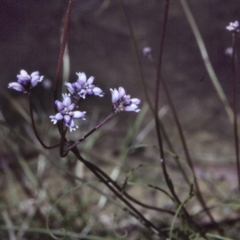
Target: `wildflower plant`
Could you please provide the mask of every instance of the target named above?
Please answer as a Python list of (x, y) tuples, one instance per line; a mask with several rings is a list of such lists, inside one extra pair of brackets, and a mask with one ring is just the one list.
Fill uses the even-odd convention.
[(94, 80), (94, 77), (92, 76), (87, 79), (86, 74), (83, 72), (78, 72), (80, 73), (76, 73), (78, 77), (77, 81), (73, 83), (65, 83), (65, 85), (67, 88), (70, 94), (77, 99), (81, 98), (85, 99), (87, 95), (88, 96), (94, 95), (95, 96), (103, 97), (104, 95), (103, 91), (98, 87), (97, 87), (93, 84)]
[(237, 21), (233, 22), (230, 22), (228, 26), (226, 28), (228, 31), (237, 33), (240, 32), (239, 22)]
[(74, 130), (76, 130), (78, 127), (75, 123), (73, 119), (75, 119), (73, 118), (85, 120), (85, 118), (86, 112), (77, 111), (73, 111), (75, 108), (75, 103), (72, 103), (71, 101), (70, 94), (62, 94), (63, 98), (63, 101), (61, 102), (58, 100), (55, 101), (56, 109), (57, 107), (58, 112), (56, 115), (52, 116), (50, 116), (52, 122), (56, 125), (57, 121), (61, 121), (63, 120), (65, 126), (69, 128), (71, 132)]
[[(67, 92), (62, 93), (62, 100), (59, 99), (57, 94), (64, 50), (66, 45), (68, 26), (73, 0), (69, 0), (67, 15), (65, 20), (65, 24), (61, 49), (59, 57), (55, 80), (54, 81), (54, 103), (55, 113), (49, 116), (49, 121), (56, 125), (59, 133), (59, 140), (54, 146), (47, 146), (39, 136), (33, 115), (33, 107), (31, 97), (34, 89), (38, 83), (44, 81), (42, 76), (40, 76), (39, 72), (34, 72), (29, 75), (25, 70), (21, 70), (19, 75), (17, 75), (17, 82), (10, 83), (8, 87), (14, 90), (27, 94), (29, 103), (31, 120), (34, 132), (38, 140), (44, 148), (50, 149), (59, 148), (60, 156), (63, 157), (67, 156), (70, 151), (74, 154), (76, 158), (80, 161), (119, 199), (125, 204), (124, 210), (136, 218), (153, 233), (165, 238), (169, 235), (166, 232), (160, 228), (153, 222), (148, 220), (133, 204), (136, 204), (142, 207), (151, 209), (152, 206), (145, 204), (129, 195), (119, 183), (115, 181), (98, 166), (83, 158), (77, 146), (102, 126), (119, 113), (134, 112), (139, 113), (141, 100), (130, 96), (122, 86), (115, 88), (110, 88), (111, 96), (112, 112), (102, 121), (86, 134), (77, 140), (68, 140), (66, 134), (69, 129), (70, 132), (78, 130), (77, 120), (87, 120), (87, 112), (81, 108), (81, 102), (88, 97), (104, 97), (104, 93), (102, 89), (95, 85), (94, 79), (93, 75), (88, 78), (84, 72), (77, 73), (77, 80), (74, 82), (68, 82), (64, 84)], [(175, 192), (165, 166), (164, 158), (163, 156), (161, 163), (164, 169), (164, 175), (173, 197), (169, 197), (179, 206), (182, 204)], [(157, 211), (173, 215), (173, 211), (168, 210), (157, 207), (153, 207)], [(202, 231), (194, 222), (192, 223), (197, 230), (197, 232)], [(193, 222), (185, 210), (184, 211), (185, 216), (188, 217), (188, 221)], [(167, 194), (165, 190), (159, 189)], [(175, 240), (178, 238), (173, 238), (171, 239)]]
[[(76, 110), (79, 104), (80, 100), (84, 100), (87, 97), (94, 96), (103, 97), (104, 93), (101, 89), (93, 84), (94, 80), (93, 76), (87, 79), (85, 72), (76, 73), (78, 77), (77, 81), (72, 83), (64, 83), (69, 93), (63, 93), (62, 95), (63, 101), (55, 100), (55, 106), (57, 111), (55, 115), (48, 116), (53, 124), (55, 124), (58, 122), (66, 127), (65, 133), (69, 128), (70, 132), (75, 131), (78, 127), (75, 122), (76, 119), (86, 120), (86, 111), (80, 111)], [(112, 96), (112, 106), (113, 112), (96, 128), (93, 129), (96, 130), (105, 123), (113, 117), (116, 113), (121, 112), (139, 112), (140, 99), (135, 98), (131, 98), (131, 96), (126, 94), (125, 90), (122, 86), (117, 89), (110, 89)], [(17, 82), (13, 82), (9, 83), (8, 88), (21, 92), (25, 94), (30, 94), (37, 84), (43, 80), (43, 76), (40, 76), (38, 71), (33, 72), (31, 75), (28, 75), (27, 71), (21, 70), (17, 77)]]
[[(165, 80), (161, 74), (164, 39), (166, 31), (169, 1), (167, 0), (164, 9), (163, 24), (160, 45), (158, 64), (155, 64), (151, 47), (145, 47), (141, 53), (155, 65), (157, 75), (155, 92), (154, 107), (149, 99), (148, 103), (155, 121), (159, 153), (159, 165), (161, 165), (164, 178), (167, 190), (149, 184), (146, 186), (164, 194), (172, 202), (174, 210), (146, 204), (130, 195), (125, 189), (128, 179), (122, 184), (114, 180), (97, 165), (85, 159), (78, 148), (78, 146), (117, 114), (131, 112), (139, 113), (141, 110), (141, 100), (130, 95), (126, 91), (122, 86), (110, 88), (111, 100), (108, 104), (112, 106), (112, 111), (101, 121), (86, 134), (82, 136), (78, 126), (78, 121), (88, 121), (88, 114), (82, 107), (82, 102), (88, 98), (103, 98), (105, 95), (104, 91), (96, 84), (94, 76), (89, 77), (83, 72), (76, 72), (77, 78), (70, 82), (64, 83), (64, 90), (61, 94), (61, 99), (58, 98), (59, 78), (62, 66), (63, 55), (67, 40), (68, 24), (70, 20), (70, 16), (73, 0), (69, 0), (69, 3), (65, 22), (61, 47), (56, 74), (54, 82), (54, 99), (52, 105), (52, 112), (48, 119), (53, 125), (50, 127), (58, 129), (59, 137), (58, 142), (51, 146), (46, 145), (38, 134), (38, 130), (33, 115), (33, 106), (31, 97), (34, 93), (34, 89), (45, 80), (37, 70), (29, 74), (26, 70), (21, 70), (17, 77), (17, 81), (8, 84), (8, 88), (19, 92), (26, 95), (28, 99), (32, 126), (36, 137), (43, 147), (49, 149), (59, 148), (60, 157), (66, 157), (70, 151), (78, 161), (79, 161), (97, 177), (114, 195), (119, 200), (125, 204), (122, 209), (140, 221), (151, 233), (156, 235), (162, 239), (170, 239), (175, 240), (184, 239), (209, 239), (204, 227), (196, 221), (196, 217), (190, 214), (186, 206), (189, 200), (195, 195), (197, 200), (202, 208), (201, 212), (205, 213), (210, 220), (209, 226), (213, 226), (221, 233), (222, 229), (220, 229), (211, 212), (211, 208), (207, 205), (201, 191), (196, 175), (195, 170), (179, 120)], [(168, 172), (163, 144), (162, 135), (164, 131), (158, 116), (158, 109), (160, 82), (172, 112), (184, 151), (186, 162), (192, 174), (192, 179), (182, 167), (179, 157), (171, 146), (169, 139), (165, 142), (169, 143), (169, 148), (173, 154), (179, 169), (189, 189), (189, 195), (183, 200), (179, 196)], [(234, 127), (239, 188), (240, 188), (240, 160), (238, 148), (238, 133), (236, 113), (236, 101), (235, 97), (236, 93), (235, 78), (235, 46), (236, 34), (239, 33), (239, 23), (236, 21), (229, 24), (225, 29), (231, 32), (233, 37), (232, 54), (232, 62), (233, 84)], [(174, 218), (171, 227), (161, 227), (154, 221), (147, 219), (142, 212), (136, 206), (150, 210), (156, 211), (160, 216), (164, 213)], [(74, 131), (79, 131), (80, 137), (76, 140), (69, 140), (68, 137)], [(177, 217), (179, 220), (179, 226), (173, 226)], [(66, 135), (69, 130), (70, 134)]]
[(31, 90), (35, 87), (36, 87), (39, 82), (42, 82), (43, 78), (43, 76), (39, 76), (39, 72), (37, 71), (34, 72), (29, 75), (28, 74), (25, 70), (21, 70), (20, 72), (21, 73), (17, 75), (17, 82), (13, 82), (9, 83), (8, 88), (13, 89), (17, 91), (21, 92), (25, 94), (30, 94)]

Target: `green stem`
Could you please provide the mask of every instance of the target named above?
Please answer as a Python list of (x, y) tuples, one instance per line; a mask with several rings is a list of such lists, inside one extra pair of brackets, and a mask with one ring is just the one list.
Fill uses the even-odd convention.
[(199, 49), (205, 65), (206, 69), (213, 84), (217, 92), (219, 97), (223, 104), (226, 112), (229, 118), (231, 123), (233, 123), (233, 113), (229, 103), (223, 90), (220, 84), (215, 72), (213, 68), (209, 57), (203, 40), (196, 23), (194, 18), (188, 5), (186, 0), (180, 0), (180, 2), (182, 6), (192, 30), (197, 42)]

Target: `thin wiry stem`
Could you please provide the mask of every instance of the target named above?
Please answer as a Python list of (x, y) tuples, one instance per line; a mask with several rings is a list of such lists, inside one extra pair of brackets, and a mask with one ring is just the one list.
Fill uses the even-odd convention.
[(233, 123), (234, 139), (235, 145), (236, 163), (238, 179), (238, 184), (239, 190), (240, 192), (240, 168), (239, 149), (239, 141), (238, 134), (237, 115), (237, 107), (236, 90), (236, 86), (235, 67), (236, 49), (236, 32), (232, 32), (232, 49), (233, 49), (231, 62), (232, 78), (232, 91), (233, 97), (232, 95), (233, 107)]
[[(169, 92), (164, 78), (161, 75), (163, 90), (165, 94), (174, 118), (174, 120), (177, 126), (177, 128), (179, 132), (180, 138), (183, 145), (184, 150), (185, 154), (190, 166), (192, 165), (191, 162), (190, 156), (188, 151), (185, 139), (183, 133), (181, 125), (178, 117), (177, 112), (173, 103), (171, 96)], [(191, 183), (182, 166), (178, 158), (179, 157), (175, 157), (176, 162), (184, 178), (188, 184), (190, 187), (191, 185)], [(149, 52), (147, 56), (150, 61), (155, 65), (157, 71), (157, 66), (153, 58), (151, 53)], [(193, 173), (194, 175), (194, 172)]]
[[(61, 134), (60, 149), (59, 147), (60, 156), (62, 157), (66, 157), (68, 153), (68, 151), (64, 151), (65, 143), (67, 143), (66, 134), (68, 129), (66, 128), (63, 132), (63, 134)], [(60, 123), (63, 124), (63, 122)]]
[[(147, 86), (144, 77), (143, 70), (141, 64), (139, 53), (136, 40), (134, 34), (133, 29), (129, 20), (125, 6), (123, 0), (119, 0), (123, 11), (124, 15), (129, 31), (131, 38), (132, 45), (135, 53), (135, 56), (139, 71), (140, 79), (142, 88), (149, 107), (153, 115), (156, 113), (157, 114), (158, 114), (158, 107), (157, 110), (155, 105), (155, 111), (148, 94), (147, 91)], [(162, 131), (163, 134), (171, 150), (175, 152), (163, 126), (160, 121), (160, 120), (157, 115), (157, 118), (155, 116), (155, 121), (157, 121), (156, 125), (158, 126), (159, 130), (158, 132)], [(160, 148), (161, 149), (161, 153), (163, 153), (163, 147), (162, 149)], [(161, 135), (160, 138), (161, 140)]]
[[(123, 0), (119, 0), (121, 4), (122, 10), (124, 14), (125, 19), (129, 30), (129, 33), (130, 35), (135, 57), (139, 71), (140, 79), (142, 88), (149, 107), (153, 115), (154, 115), (154, 109), (147, 92), (147, 87), (143, 72), (143, 69), (141, 64), (140, 57), (139, 53), (136, 39), (134, 35), (134, 32), (125, 7)], [(160, 131), (162, 132), (163, 136), (166, 141), (169, 148), (171, 152), (175, 153), (176, 152), (173, 147), (168, 137), (164, 127), (161, 122), (159, 118), (158, 120), (158, 124), (160, 127)], [(174, 158), (184, 178), (189, 185), (190, 187), (190, 181), (187, 176), (179, 160), (179, 158), (176, 153)], [(151, 56), (151, 60), (153, 60), (153, 59)], [(162, 89), (165, 91), (165, 88)], [(170, 103), (170, 107), (172, 106)]]
[(199, 201), (203, 208), (206, 209), (206, 212), (210, 219), (211, 219), (212, 223), (215, 223), (214, 219), (211, 213), (208, 209), (204, 199), (201, 192), (196, 176), (196, 175), (192, 161), (191, 157), (190, 156), (185, 138), (183, 132), (179, 119), (170, 95), (166, 84), (164, 79), (162, 76), (162, 82), (165, 94), (166, 94), (168, 101), (171, 107), (172, 112), (174, 117), (175, 123), (176, 123), (179, 134), (186, 158), (188, 164), (192, 172), (193, 176), (194, 184), (196, 188), (196, 194)]
[(63, 32), (63, 36), (62, 38), (60, 51), (58, 60), (56, 73), (54, 83), (54, 100), (57, 100), (58, 88), (60, 77), (61, 70), (63, 62), (63, 57), (67, 41), (67, 39), (69, 27), (70, 18), (73, 4), (74, 0), (69, 0), (66, 14), (64, 27)]
[(157, 73), (155, 97), (154, 117), (157, 136), (159, 148), (160, 158), (160, 162), (162, 166), (164, 177), (168, 187), (172, 194), (178, 206), (181, 203), (178, 197), (175, 192), (174, 187), (171, 180), (166, 168), (163, 146), (163, 144), (160, 129), (158, 122), (159, 117), (158, 119), (159, 98), (160, 85), (161, 75), (162, 61), (163, 51), (165, 39), (167, 23), (168, 18), (169, 6), (170, 0), (165, 0), (165, 5), (163, 19), (162, 29), (160, 43), (159, 55), (158, 60), (157, 69)]
[(158, 122), (158, 117), (159, 99), (160, 83), (161, 77), (162, 59), (164, 46), (166, 31), (168, 16), (169, 6), (170, 0), (165, 0), (165, 4), (163, 20), (161, 36), (160, 42), (160, 46), (158, 60), (157, 68), (157, 72), (155, 97), (154, 116), (156, 128), (157, 136), (159, 145), (160, 153), (160, 159), (164, 159), (164, 153), (162, 139), (160, 129)]
[[(165, 162), (163, 146), (161, 135), (160, 128), (158, 124), (158, 111), (159, 99), (160, 85), (160, 81), (162, 80), (161, 76), (162, 60), (164, 46), (168, 16), (169, 6), (170, 0), (166, 0), (165, 3), (164, 13), (163, 20), (161, 37), (160, 41), (159, 58), (158, 56), (157, 73), (156, 85), (155, 100), (155, 105), (154, 114), (156, 129), (159, 147), (160, 149), (160, 162), (162, 166), (163, 170), (164, 177), (169, 189), (171, 192), (175, 200), (177, 205), (179, 206), (182, 204), (175, 191), (174, 186), (167, 171), (166, 165)], [(201, 228), (195, 223), (188, 213), (184, 207), (182, 209), (185, 216), (189, 224), (194, 226), (194, 228), (201, 232), (202, 232)]]
[(129, 201), (123, 197), (124, 191), (122, 194), (121, 190), (123, 190), (106, 174), (103, 171), (93, 164), (85, 160), (79, 153), (76, 147), (70, 150), (72, 151), (79, 161), (81, 161), (90, 171), (94, 173), (94, 175), (110, 189), (114, 194), (116, 196), (123, 202), (126, 204), (131, 211), (128, 211), (132, 214), (144, 224), (145, 226), (158, 235), (163, 237), (167, 237), (165, 233), (161, 230), (157, 228), (154, 224), (145, 218)]
[(166, 31), (168, 16), (169, 6), (170, 0), (165, 0), (165, 4), (163, 20), (161, 37), (160, 41), (159, 58), (158, 56), (157, 73), (155, 99), (155, 103), (154, 114), (155, 124), (157, 135), (158, 143), (160, 151), (159, 150), (160, 156), (160, 162), (162, 166), (163, 170), (164, 177), (168, 187), (172, 194), (177, 204), (181, 204), (180, 200), (179, 199), (175, 192), (174, 187), (171, 180), (166, 168), (163, 146), (163, 144), (160, 129), (158, 122), (158, 113), (160, 84), (161, 76), (162, 59), (164, 43), (165, 39)]
[[(158, 116), (158, 104), (155, 104), (155, 110), (153, 107), (146, 91), (147, 88), (144, 79), (144, 77), (142, 69), (136, 41), (134, 35), (133, 30), (128, 17), (126, 11), (124, 4), (122, 0), (120, 0), (121, 5), (124, 15), (130, 34), (132, 42), (133, 47), (135, 51), (135, 54), (138, 66), (140, 73), (140, 77), (143, 88), (144, 93), (148, 103), (151, 110), (155, 116), (155, 120), (158, 136), (159, 141), (160, 139), (160, 149), (161, 157), (163, 160), (164, 156), (162, 140), (160, 132), (160, 122)], [(161, 41), (160, 51), (159, 56), (160, 56), (160, 60), (159, 64), (160, 68), (159, 69), (161, 68), (161, 60), (163, 49), (164, 40), (165, 34), (165, 29), (163, 29), (162, 35), (163, 37)], [(167, 1), (164, 18), (164, 25), (166, 29), (167, 18), (168, 12), (169, 1)], [(164, 165), (163, 170), (165, 174), (166, 178), (166, 179), (170, 179), (166, 171), (165, 164)], [(159, 86), (158, 86), (156, 91), (157, 91), (155, 100), (158, 102), (158, 94)], [(159, 82), (160, 81), (157, 81), (157, 86)], [(168, 184), (171, 185), (172, 187), (172, 184)], [(161, 72), (160, 70), (159, 73)]]
[[(64, 25), (62, 38), (59, 56), (58, 59), (57, 68), (55, 76), (53, 92), (53, 97), (55, 102), (56, 101), (58, 97), (58, 89), (60, 78), (61, 71), (63, 63), (63, 58), (67, 41), (69, 26), (71, 13), (73, 5), (74, 0), (69, 0), (66, 15)], [(58, 130), (61, 136), (64, 134), (63, 125), (58, 122), (57, 124)], [(55, 113), (57, 113), (57, 109), (55, 105)]]
[(56, 144), (52, 146), (48, 146), (44, 143), (40, 137), (36, 128), (36, 127), (33, 115), (33, 110), (31, 97), (31, 93), (30, 92), (28, 96), (29, 106), (30, 116), (33, 129), (35, 135), (37, 139), (42, 146), (47, 149), (52, 149), (57, 147), (61, 145), (60, 144)]
[[(186, 142), (184, 137), (182, 129), (178, 118), (173, 104), (171, 98), (164, 80), (161, 75), (161, 63), (162, 59), (163, 47), (165, 32), (166, 30), (164, 24), (163, 25), (162, 33), (162, 37), (161, 41), (163, 42), (160, 46), (159, 57), (157, 68), (157, 79), (156, 90), (156, 94), (159, 94), (160, 79), (161, 80), (162, 80), (163, 87), (172, 111), (174, 116), (174, 117), (179, 133), (186, 157), (188, 164), (191, 169), (193, 174), (194, 182), (196, 189), (196, 193), (199, 200), (204, 209), (208, 209), (207, 208), (206, 204), (202, 195), (197, 181), (196, 176), (192, 162), (191, 158), (190, 157)], [(213, 223), (215, 223), (214, 219), (212, 215), (208, 210), (207, 214)], [(159, 106), (158, 105), (158, 96), (156, 95), (155, 106)], [(164, 167), (164, 157), (160, 157), (162, 158), (161, 162), (163, 166)], [(155, 107), (155, 114), (156, 112), (157, 107)], [(174, 194), (174, 188), (172, 193)], [(162, 168), (164, 170), (167, 168)], [(161, 156), (163, 156), (162, 153)], [(156, 114), (155, 117), (156, 119)], [(171, 183), (170, 186), (172, 185)]]
[(161, 75), (162, 59), (164, 43), (165, 39), (166, 31), (168, 16), (169, 6), (170, 0), (166, 0), (165, 3), (164, 13), (163, 20), (161, 37), (160, 41), (160, 45), (158, 61), (158, 67), (156, 83), (155, 102), (154, 114), (155, 124), (157, 135), (158, 143), (160, 151), (159, 150), (160, 156), (160, 160), (163, 170), (164, 177), (167, 184), (177, 204), (180, 204), (180, 201), (178, 197), (175, 192), (174, 187), (170, 178), (167, 172), (167, 171), (164, 159), (165, 159), (164, 155), (163, 144), (160, 129), (158, 122), (159, 118), (158, 117), (159, 96)]
[(63, 154), (64, 155), (66, 155), (68, 151), (69, 151), (73, 148), (75, 147), (87, 138), (97, 130), (108, 121), (113, 118), (116, 114), (116, 112), (113, 112), (108, 116), (96, 126), (90, 131), (85, 135), (71, 145), (69, 145)]

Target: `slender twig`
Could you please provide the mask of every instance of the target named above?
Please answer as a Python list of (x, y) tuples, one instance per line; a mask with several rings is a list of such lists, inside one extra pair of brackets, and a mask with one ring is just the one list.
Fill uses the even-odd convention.
[(97, 130), (108, 121), (113, 118), (116, 114), (116, 112), (113, 112), (108, 116), (96, 126), (85, 135), (78, 140), (73, 143), (73, 144), (68, 146), (63, 154), (66, 155), (68, 151), (69, 151), (73, 148), (75, 147), (83, 141)]
[(153, 184), (148, 184), (148, 187), (155, 189), (164, 193), (165, 194), (175, 203), (175, 201), (169, 193), (163, 189), (157, 186), (151, 185)]
[(54, 83), (54, 92), (53, 97), (54, 95), (54, 100), (57, 100), (58, 89), (58, 85), (60, 77), (61, 70), (63, 62), (63, 57), (67, 41), (67, 39), (69, 27), (70, 18), (73, 4), (74, 0), (69, 0), (66, 15), (64, 28), (63, 30), (63, 34), (61, 44), (60, 52), (58, 60), (56, 73)]
[(183, 132), (178, 116), (173, 103), (166, 84), (164, 79), (162, 76), (162, 81), (163, 87), (172, 111), (177, 128), (180, 136), (181, 142), (183, 146), (184, 152), (185, 153), (187, 162), (192, 172), (193, 176), (194, 184), (196, 188), (196, 194), (199, 201), (204, 209), (206, 209), (206, 212), (212, 222), (216, 224), (213, 217), (211, 213), (208, 209), (204, 199), (201, 192), (196, 176), (195, 170), (193, 165), (192, 160), (190, 156), (185, 138)]
[(159, 145), (160, 153), (160, 159), (164, 159), (164, 153), (162, 139), (160, 129), (158, 122), (158, 118), (159, 98), (160, 84), (161, 76), (162, 60), (164, 44), (165, 40), (166, 31), (168, 16), (169, 6), (170, 0), (165, 0), (165, 4), (163, 20), (161, 36), (160, 42), (160, 46), (158, 59), (156, 85), (155, 97), (154, 116), (156, 128), (157, 136)]
[[(194, 176), (195, 176), (194, 169), (192, 165), (192, 160), (191, 160), (187, 146), (183, 132), (178, 116), (176, 110), (169, 92), (164, 78), (161, 76), (162, 83), (164, 91), (164, 93), (165, 93), (173, 115), (180, 137), (183, 147), (186, 157), (188, 163), (192, 171)], [(186, 181), (189, 185), (190, 186), (191, 184), (189, 179), (181, 165), (179, 161), (178, 161), (179, 163), (178, 165), (181, 169), (184, 177)]]
[[(135, 203), (145, 208), (153, 210), (160, 212), (162, 212), (167, 213), (171, 215), (175, 215), (175, 212), (168, 210), (152, 206), (146, 204), (141, 202), (140, 201), (136, 199), (131, 196), (124, 190), (123, 192), (122, 190), (122, 194), (126, 196), (129, 199)], [(120, 188), (119, 186), (118, 190), (120, 190), (124, 188)]]
[(72, 151), (79, 161), (80, 161), (92, 172), (93, 172), (96, 177), (108, 187), (115, 195), (116, 196), (129, 207), (134, 214), (143, 224), (156, 234), (160, 236), (166, 237), (166, 233), (159, 229), (151, 222), (144, 217), (130, 202), (123, 197), (120, 186), (119, 186), (106, 174), (103, 171), (93, 164), (85, 160), (79, 153), (79, 152), (75, 146), (74, 148), (70, 150)]
[[(206, 212), (210, 219), (212, 223), (216, 224), (213, 217), (206, 204), (201, 192), (196, 176), (191, 157), (190, 156), (185, 138), (183, 132), (177, 113), (169, 92), (167, 87), (165, 79), (161, 76), (162, 83), (164, 92), (166, 95), (171, 110), (173, 114), (174, 120), (176, 124), (183, 147), (187, 162), (192, 172), (193, 176), (194, 184), (196, 188), (196, 194), (199, 201), (203, 208), (206, 209)], [(190, 182), (182, 166), (178, 160), (177, 162), (178, 166), (183, 174), (184, 178), (190, 186)], [(151, 54), (151, 52), (149, 52), (147, 56), (155, 65), (155, 66), (157, 70), (157, 66)]]
[[(69, 26), (71, 13), (73, 5), (74, 0), (69, 0), (65, 19), (62, 37), (61, 42), (60, 51), (58, 59), (57, 68), (55, 76), (53, 92), (53, 97), (55, 102), (56, 101), (58, 96), (58, 88), (60, 79), (60, 75), (63, 63), (63, 58), (67, 41)], [(61, 136), (64, 134), (63, 126), (64, 125), (59, 122), (57, 124), (58, 130)], [(55, 105), (55, 113), (57, 113), (57, 109)]]
[(238, 183), (239, 190), (240, 192), (240, 167), (239, 148), (238, 127), (237, 122), (237, 107), (236, 90), (236, 86), (235, 67), (236, 49), (236, 31), (232, 32), (232, 49), (233, 49), (231, 61), (232, 80), (232, 91), (233, 97), (232, 95), (233, 107), (233, 123), (234, 139), (235, 145), (236, 163), (238, 179)]
[[(138, 66), (141, 84), (146, 99), (149, 107), (154, 117), (154, 108), (150, 100), (149, 96), (147, 92), (147, 87), (143, 72), (143, 70), (140, 59), (137, 43), (136, 38), (135, 38), (133, 29), (128, 16), (127, 13), (123, 0), (120, 0), (121, 5), (124, 15), (129, 31), (131, 38), (132, 45), (134, 50), (134, 53), (136, 60)], [(162, 133), (165, 140), (171, 152), (175, 153), (174, 158), (184, 178), (189, 185), (190, 185), (190, 182), (180, 162), (179, 163), (179, 158), (167, 134), (165, 129), (160, 120), (159, 118), (157, 124), (159, 125), (161, 133)]]
[(62, 136), (61, 134), (60, 149), (59, 147), (60, 156), (63, 157), (67, 156), (68, 151), (64, 151), (65, 144), (68, 143), (66, 137), (65, 138), (68, 129), (66, 128), (63, 132)]
[(60, 144), (56, 144), (52, 146), (48, 146), (44, 143), (40, 137), (36, 128), (36, 127), (33, 115), (33, 110), (31, 97), (31, 93), (29, 93), (28, 98), (29, 105), (30, 115), (32, 125), (34, 133), (37, 139), (44, 148), (48, 149), (52, 149), (57, 147), (61, 145)]
[[(154, 109), (147, 92), (147, 87), (143, 72), (143, 69), (141, 64), (140, 57), (138, 49), (137, 43), (132, 26), (128, 16), (127, 13), (123, 0), (119, 0), (121, 4), (122, 10), (123, 11), (127, 26), (128, 26), (129, 32), (131, 39), (132, 45), (134, 50), (134, 54), (137, 64), (139, 71), (140, 79), (142, 88), (149, 107), (153, 115), (154, 115)], [(159, 118), (158, 120), (158, 124), (165, 140), (166, 140), (168, 146), (171, 152), (176, 152), (173, 147), (168, 137), (164, 127), (161, 122)], [(176, 153), (174, 158), (184, 178), (189, 185), (190, 186), (191, 184), (181, 164), (177, 155)], [(153, 60), (152, 56), (151, 55), (151, 60)], [(164, 90), (166, 89), (164, 88), (163, 88)], [(170, 106), (171, 108), (171, 103)]]
[[(113, 180), (103, 171), (99, 168), (93, 164), (91, 163), (87, 163), (92, 166), (91, 167), (99, 172), (102, 176), (108, 180), (108, 182), (112, 184), (119, 192), (130, 200), (139, 205), (145, 208), (152, 209), (150, 210), (155, 210), (161, 212), (169, 213), (169, 214), (173, 215), (176, 214), (172, 211), (167, 210), (160, 208), (151, 206), (143, 203), (134, 198), (127, 193), (124, 189), (125, 187), (124, 185), (121, 187)], [(126, 181), (125, 185), (128, 183)], [(166, 192), (167, 191), (163, 192), (166, 193)]]
[(163, 144), (160, 129), (158, 122), (158, 113), (160, 84), (161, 76), (162, 59), (163, 53), (164, 43), (165, 39), (166, 31), (168, 16), (169, 6), (170, 0), (165, 0), (165, 5), (163, 19), (162, 29), (160, 42), (159, 57), (158, 56), (157, 72), (155, 98), (155, 103), (154, 114), (155, 124), (158, 142), (159, 148), (160, 157), (160, 161), (162, 166), (164, 177), (169, 189), (171, 192), (177, 204), (181, 204), (181, 203), (178, 197), (175, 192), (174, 187), (170, 178), (167, 172), (166, 165), (164, 159), (165, 159), (164, 155)]
[[(165, 162), (163, 146), (161, 135), (160, 128), (158, 124), (158, 109), (159, 101), (160, 81), (162, 80), (161, 76), (162, 60), (164, 46), (168, 16), (169, 6), (170, 0), (165, 0), (165, 4), (163, 20), (161, 36), (160, 43), (159, 55), (158, 59), (157, 70), (156, 89), (155, 96), (155, 105), (154, 114), (156, 129), (158, 141), (160, 152), (160, 162), (162, 166), (164, 177), (170, 191), (171, 191), (172, 195), (176, 202), (177, 206), (179, 206), (182, 204), (175, 191), (174, 186), (167, 171), (166, 165)], [(189, 224), (193, 226), (196, 229), (202, 234), (202, 230), (194, 221), (188, 213), (184, 207), (183, 206), (182, 210)]]
[(165, 0), (165, 5), (163, 19), (162, 29), (160, 42), (159, 57), (158, 56), (157, 72), (155, 98), (154, 117), (157, 136), (159, 148), (160, 157), (160, 161), (162, 166), (164, 177), (169, 189), (171, 192), (177, 204), (181, 204), (181, 203), (178, 197), (175, 192), (174, 187), (170, 178), (167, 171), (166, 166), (164, 159), (165, 159), (164, 155), (163, 144), (160, 129), (158, 122), (158, 113), (160, 84), (161, 76), (162, 59), (163, 53), (164, 44), (166, 32), (167, 23), (168, 17), (168, 13), (170, 0)]

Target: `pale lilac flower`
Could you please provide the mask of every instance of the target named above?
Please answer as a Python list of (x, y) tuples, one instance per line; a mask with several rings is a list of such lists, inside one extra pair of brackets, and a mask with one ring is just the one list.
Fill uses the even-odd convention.
[(150, 47), (144, 47), (142, 51), (143, 55), (146, 56), (147, 56), (152, 53), (152, 48)]
[(51, 80), (47, 78), (48, 79), (45, 78), (42, 85), (45, 89), (51, 89), (52, 85), (52, 81)]
[(123, 87), (119, 87), (117, 91), (117, 89), (110, 89), (110, 90), (112, 94), (112, 101), (114, 112), (118, 112), (131, 111), (139, 112), (140, 110), (138, 107), (141, 101), (139, 99), (135, 98), (131, 98), (131, 96), (130, 95), (126, 95), (126, 93)]
[(237, 21), (233, 22), (230, 22), (228, 26), (225, 28), (229, 31), (234, 32), (239, 32), (240, 31), (239, 26), (239, 22)]
[(81, 90), (82, 89), (82, 85), (81, 85), (77, 82), (73, 82), (75, 83), (65, 83), (65, 85), (72, 96), (73, 95), (78, 95), (78, 94)]
[(65, 83), (65, 85), (70, 93), (75, 96), (77, 95), (82, 98), (85, 98), (87, 94), (88, 95), (93, 95), (103, 97), (104, 95), (103, 91), (98, 87), (97, 87), (93, 84), (94, 80), (94, 77), (92, 76), (87, 79), (86, 74), (82, 72), (83, 73), (79, 72), (80, 73), (76, 73), (78, 77), (78, 79), (76, 82), (72, 83)]
[(50, 116), (52, 122), (56, 125), (57, 121), (63, 120), (65, 124), (70, 130), (71, 131), (76, 130), (78, 127), (75, 123), (73, 119), (78, 118), (85, 120), (85, 118), (86, 112), (77, 111), (73, 111), (75, 107), (75, 104), (71, 102), (70, 94), (63, 94), (63, 101), (61, 102), (57, 100), (55, 102), (58, 112), (56, 115), (52, 116)]
[(225, 49), (224, 53), (228, 56), (232, 56), (233, 52), (233, 48), (231, 47), (229, 47)]
[(25, 93), (29, 93), (31, 90), (33, 88), (40, 82), (43, 80), (43, 76), (39, 76), (39, 72), (37, 71), (33, 72), (29, 77), (28, 73), (24, 70), (22, 70), (21, 69), (20, 74), (17, 75), (17, 82), (15, 82), (9, 83), (8, 88), (11, 88), (17, 91)]

